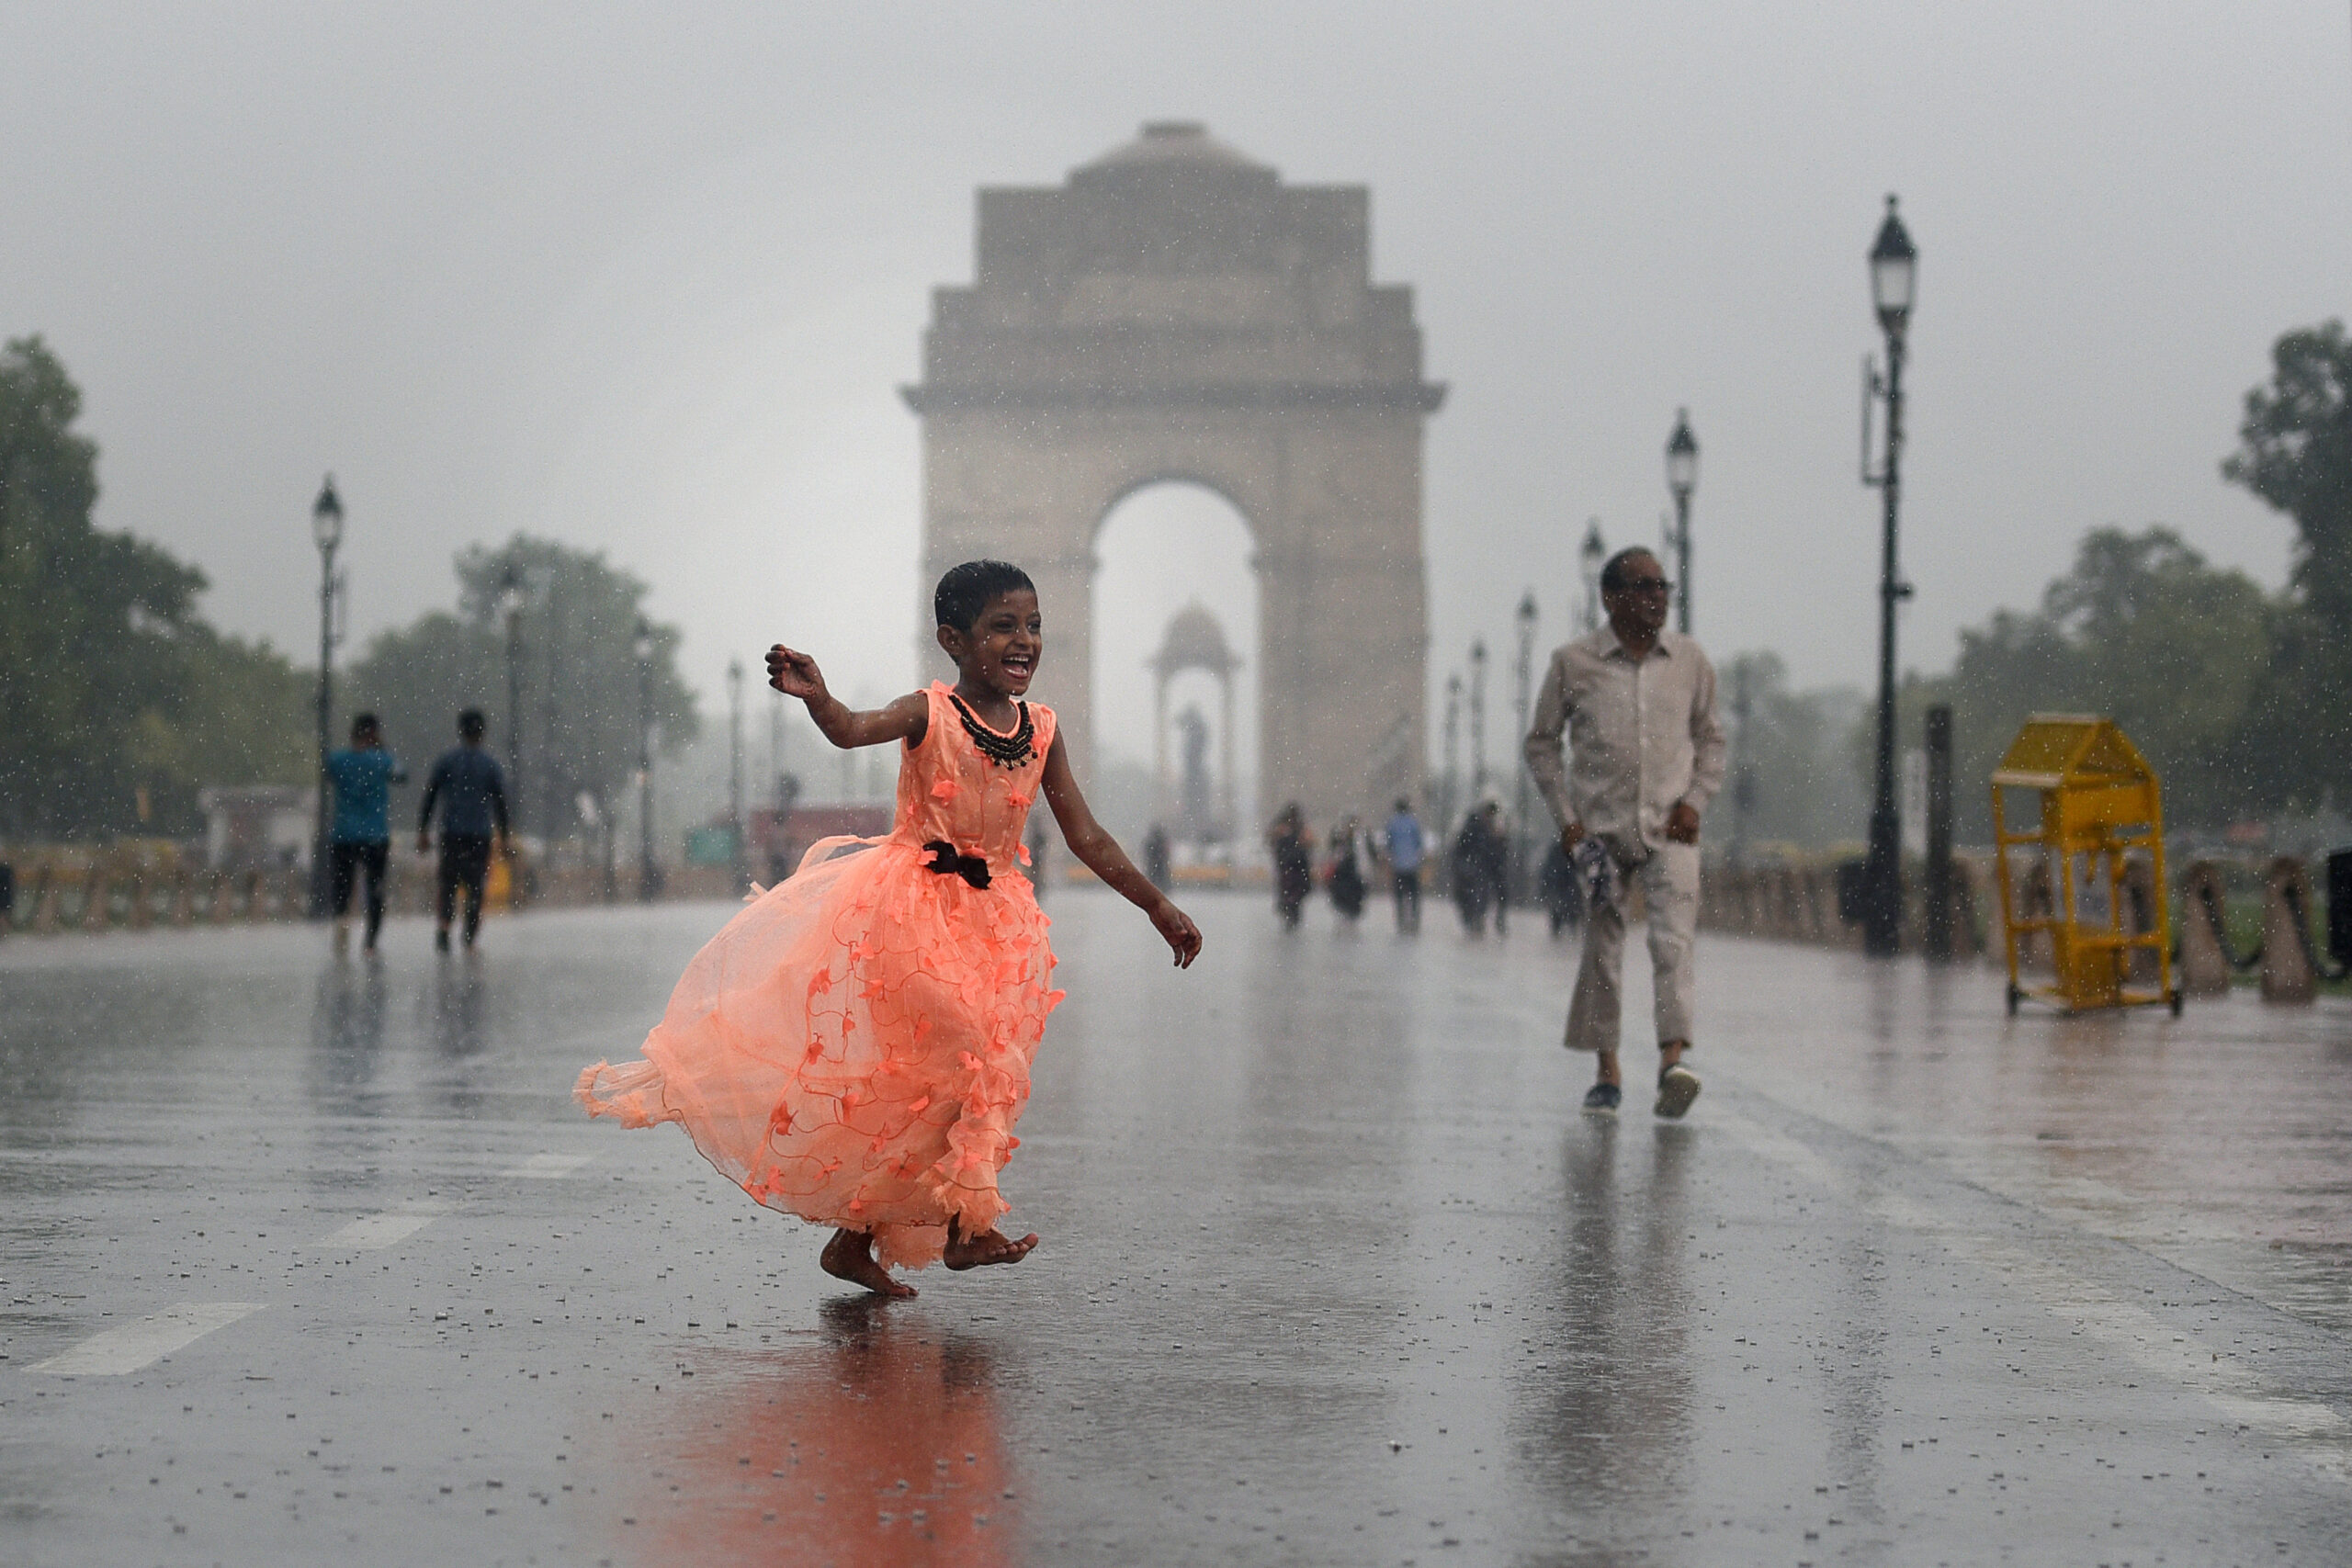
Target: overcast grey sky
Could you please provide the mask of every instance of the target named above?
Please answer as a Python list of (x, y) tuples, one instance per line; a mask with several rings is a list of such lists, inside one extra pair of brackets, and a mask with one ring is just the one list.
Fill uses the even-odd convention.
[(911, 682), (918, 428), (894, 390), (913, 377), (932, 285), (969, 278), (975, 186), (1054, 182), (1155, 118), (1193, 118), (1294, 181), (1371, 186), (1377, 276), (1415, 286), (1430, 374), (1453, 386), (1427, 447), (1436, 680), (1476, 632), (1505, 644), (1511, 604), (1532, 584), (1558, 636), (1585, 519), (1599, 514), (1613, 543), (1657, 536), (1663, 439), (1685, 403), (1700, 435), (1698, 629), (1717, 653), (1773, 646), (1805, 682), (1868, 680), (1873, 649), (1874, 498), (1855, 482), (1858, 360), (1874, 343), (1862, 264), (1886, 191), (1898, 190), (1922, 257), (1910, 387), (1905, 662), (1942, 667), (1960, 626), (2034, 597), (2093, 524), (2172, 522), (2211, 556), (2278, 581), (2289, 530), (2215, 473), (2275, 334), (2352, 305), (2352, 18), (2342, 0), (2080, 4), (1572, 5), (16, 6), (2, 12), (0, 331), (45, 333), (87, 392), (85, 428), (102, 443), (103, 523), (157, 538), (211, 574), (210, 614), (300, 651), (312, 633), (307, 503), (330, 468), (348, 502), (353, 629), (359, 637), (451, 598), (451, 552), (522, 528), (601, 549), (652, 582), (657, 611), (687, 626), (686, 672), (716, 701), (724, 661), (786, 636), (820, 651), (841, 688), (882, 693)]

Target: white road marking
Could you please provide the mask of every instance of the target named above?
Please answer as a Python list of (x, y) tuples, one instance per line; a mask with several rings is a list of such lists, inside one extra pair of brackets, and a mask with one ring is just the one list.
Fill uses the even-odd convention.
[(362, 1216), (353, 1220), (314, 1245), (318, 1247), (357, 1250), (378, 1250), (395, 1245), (424, 1228), (447, 1211), (447, 1205), (437, 1203), (417, 1203), (401, 1210)]
[(2120, 1351), (2150, 1371), (2201, 1396), (2230, 1420), (2261, 1430), (2298, 1454), (2319, 1472), (2341, 1482), (2352, 1482), (2352, 1427), (2333, 1407), (2318, 1402), (2278, 1396), (2231, 1351), (2210, 1346), (2046, 1257), (1980, 1231), (1951, 1225), (1912, 1201), (1893, 1193), (1864, 1194), (1852, 1175), (1800, 1141), (1719, 1108), (1709, 1119), (1756, 1153), (1852, 1200), (1889, 1224), (1933, 1239), (1952, 1252), (1999, 1274), (2046, 1311)]
[(542, 1153), (532, 1156), (522, 1164), (499, 1172), (502, 1177), (543, 1179), (559, 1179), (571, 1174), (589, 1162), (590, 1156)]
[(264, 1303), (222, 1302), (219, 1303), (180, 1303), (161, 1313), (107, 1330), (54, 1357), (29, 1367), (27, 1371), (62, 1375), (120, 1375), (138, 1371), (159, 1359), (182, 1348), (204, 1336), (263, 1309)]

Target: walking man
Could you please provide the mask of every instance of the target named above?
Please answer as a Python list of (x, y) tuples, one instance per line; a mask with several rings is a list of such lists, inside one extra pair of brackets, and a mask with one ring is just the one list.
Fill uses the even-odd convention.
[(468, 893), (462, 942), (470, 951), (477, 939), (493, 832), (503, 853), (510, 825), (502, 769), (481, 746), (486, 726), (481, 711), (468, 708), (458, 716), (459, 745), (445, 753), (435, 762), (425, 787), (419, 817), (418, 848), (421, 852), (431, 847), (431, 823), (435, 804), (443, 809), (437, 886), (435, 948), (448, 953), (455, 900), (460, 886)]
[(1420, 896), (1420, 873), (1425, 854), (1425, 834), (1407, 798), (1398, 798), (1384, 830), (1386, 855), (1390, 867), (1397, 928), (1400, 932), (1417, 932), (1419, 925)]
[[(1609, 559), (1600, 578), (1606, 626), (1554, 651), (1523, 747), (1526, 762), (1561, 829), (1561, 844), (1587, 874), (1588, 896), (1582, 958), (1567, 1020), (1566, 1045), (1596, 1053), (1599, 1074), (1583, 1104), (1589, 1111), (1614, 1112), (1623, 1099), (1618, 1055), (1624, 917), (1615, 886), (1637, 881), (1646, 899), (1660, 1062), (1656, 1115), (1679, 1119), (1697, 1098), (1701, 1082), (1681, 1059), (1691, 1044), (1694, 983), (1692, 952), (1699, 896), (1701, 817), (1725, 775), (1725, 741), (1717, 713), (1715, 671), (1694, 640), (1665, 630), (1670, 585), (1649, 551), (1632, 547)], [(1563, 729), (1572, 755), (1564, 766)]]
[(347, 950), (350, 929), (348, 912), (355, 884), (363, 873), (366, 880), (364, 953), (374, 954), (384, 912), (383, 886), (389, 856), (389, 787), (408, 778), (396, 761), (382, 746), (379, 723), (373, 713), (361, 713), (352, 719), (349, 747), (330, 754), (326, 770), (335, 800), (329, 843), (331, 906), (334, 922), (333, 943), (337, 955)]

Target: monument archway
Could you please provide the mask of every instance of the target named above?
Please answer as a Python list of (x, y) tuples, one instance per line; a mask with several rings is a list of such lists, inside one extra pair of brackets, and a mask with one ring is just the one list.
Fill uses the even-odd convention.
[(903, 393), (922, 422), (925, 508), (922, 621), (928, 642), (930, 584), (957, 560), (992, 555), (1022, 563), (1037, 581), (1050, 640), (1036, 695), (1057, 709), (1081, 780), (1092, 774), (1091, 603), (1096, 531), (1121, 498), (1145, 486), (1175, 480), (1213, 490), (1239, 511), (1254, 536), (1260, 587), (1258, 799), (1262, 810), (1296, 799), (1321, 822), (1418, 789), (1425, 773), (1426, 594), (1421, 531), (1422, 428), (1445, 390), (1424, 378), (1409, 288), (1370, 281), (1369, 191), (1363, 186), (1294, 186), (1190, 123), (1163, 123), (1071, 174), (1062, 187), (981, 189), (974, 283), (935, 289), (922, 382)]
[[(1119, 832), (1142, 831), (1137, 785), (1148, 779), (1149, 811), (1182, 839), (1170, 816), (1174, 799), (1160, 765), (1176, 757), (1173, 724), (1188, 707), (1197, 705), (1213, 728), (1216, 820), (1228, 834), (1237, 827), (1253, 842), (1258, 681), (1261, 647), (1256, 542), (1248, 523), (1223, 497), (1193, 485), (1156, 485), (1130, 493), (1114, 506), (1095, 535), (1092, 635), (1093, 750), (1099, 811), (1120, 810)], [(1170, 626), (1188, 611), (1211, 616), (1235, 663), (1222, 677), (1204, 662), (1162, 671)]]

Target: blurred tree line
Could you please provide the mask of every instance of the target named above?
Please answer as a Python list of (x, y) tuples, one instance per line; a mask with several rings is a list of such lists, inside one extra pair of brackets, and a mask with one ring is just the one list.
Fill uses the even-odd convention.
[(36, 336), (11, 341), (0, 354), (0, 836), (63, 839), (119, 832), (188, 833), (198, 824), (197, 790), (210, 782), (306, 782), (313, 766), (305, 717), (310, 679), (271, 646), (219, 633), (196, 611), (207, 578), (155, 545), (95, 527), (97, 446), (74, 430), (81, 396), (54, 354)]
[[(2239, 446), (2221, 471), (2290, 518), (2297, 534), (2290, 584), (2274, 595), (2240, 571), (2215, 568), (2167, 526), (2094, 528), (2081, 542), (2072, 570), (2049, 585), (2038, 610), (1997, 612), (1984, 626), (1962, 632), (1955, 667), (1944, 676), (1908, 678), (1901, 695), (1900, 745), (1918, 746), (1925, 706), (1941, 701), (1953, 706), (1956, 833), (1966, 843), (1991, 840), (1986, 778), (2020, 724), (2032, 712), (2096, 713), (2116, 720), (2160, 771), (2169, 826), (2211, 829), (2275, 812), (2352, 807), (2352, 345), (2340, 321), (2287, 333), (2274, 344), (2272, 380), (2246, 394)], [(1858, 776), (1867, 776), (1873, 733), (1866, 715), (1849, 747)]]
[[(0, 362), (0, 838), (70, 840), (123, 834), (192, 835), (202, 828), (197, 794), (205, 784), (311, 784), (315, 776), (315, 674), (268, 645), (220, 633), (197, 611), (206, 575), (155, 545), (95, 527), (97, 446), (74, 429), (82, 399), (64, 367), (38, 336), (8, 343)], [(520, 535), (497, 549), (469, 548), (458, 558), (458, 606), (375, 637), (355, 666), (337, 671), (334, 738), (341, 745), (351, 713), (372, 709), (385, 720), (390, 743), (418, 770), (454, 738), (456, 714), (469, 705), (485, 710), (493, 750), (506, 752), (509, 626), (501, 599), (514, 585), (524, 743), (519, 776), (522, 827), (562, 837), (581, 823), (578, 797), (588, 795), (600, 813), (621, 799), (637, 769), (640, 685), (635, 647), (647, 585), (596, 555)], [(696, 734), (695, 701), (675, 671), (678, 629), (649, 623), (650, 709), (664, 753), (676, 751)]]
[(1853, 772), (1846, 753), (1848, 739), (1868, 714), (1868, 702), (1858, 689), (1832, 688), (1801, 692), (1791, 689), (1785, 665), (1778, 654), (1762, 650), (1736, 655), (1718, 675), (1719, 702), (1733, 741), (1732, 763), (1725, 788), (1709, 813), (1710, 843), (1725, 847), (1737, 822), (1749, 850), (1779, 845), (1815, 848), (1860, 838), (1870, 804), (1866, 782)]
[[(488, 746), (509, 768), (518, 830), (552, 839), (564, 839), (629, 806), (639, 750), (639, 671), (633, 647), (639, 624), (646, 624), (650, 651), (648, 694), (661, 752), (674, 755), (699, 732), (694, 695), (675, 671), (678, 629), (644, 621), (645, 582), (595, 554), (519, 534), (500, 547), (471, 547), (456, 558), (458, 605), (378, 635), (336, 686), (343, 715), (371, 710), (382, 720), (388, 743), (420, 781), (432, 756), (456, 741), (456, 716), (467, 707), (480, 708), (488, 721)], [(510, 648), (520, 705), (509, 705)], [(520, 757), (509, 755), (519, 733)]]

